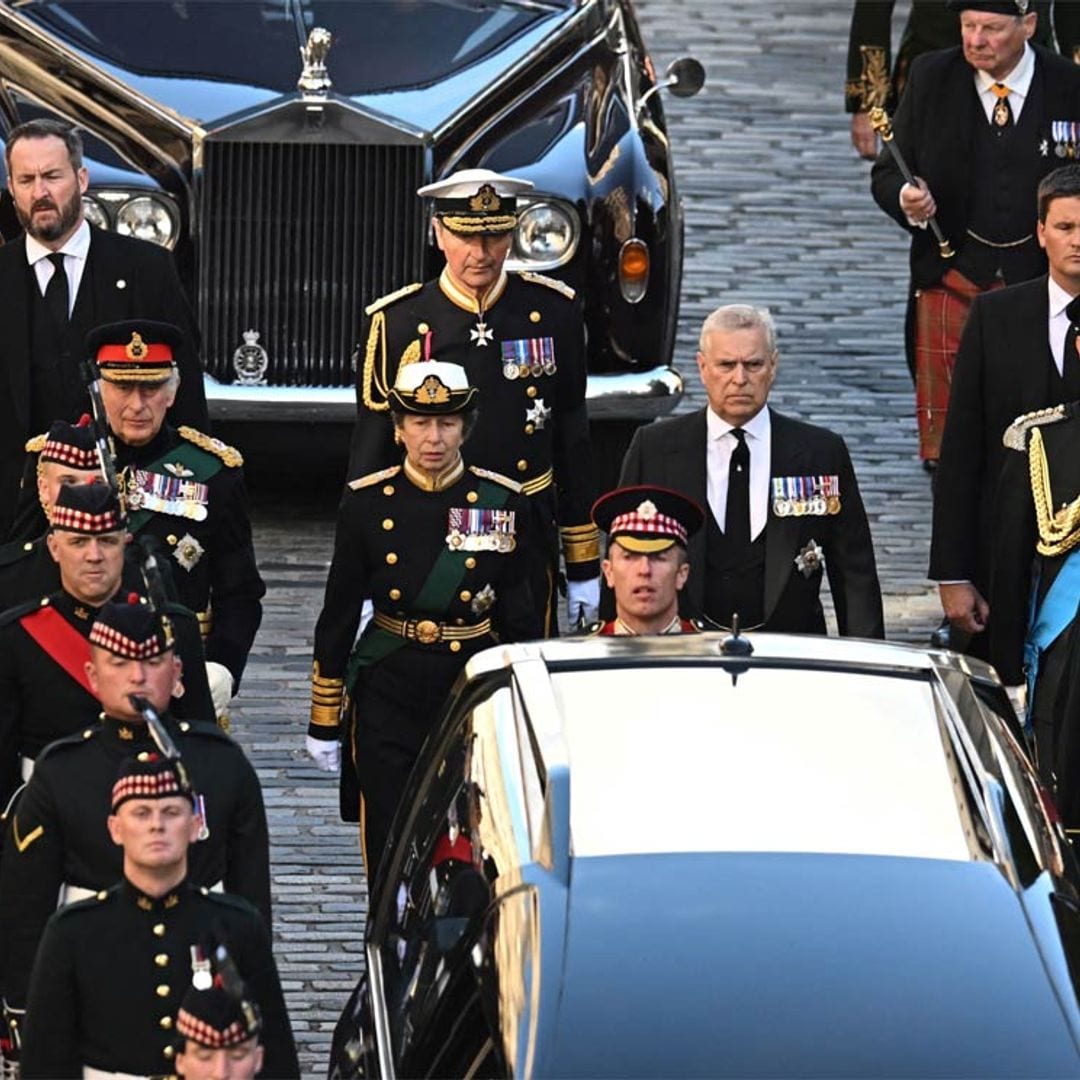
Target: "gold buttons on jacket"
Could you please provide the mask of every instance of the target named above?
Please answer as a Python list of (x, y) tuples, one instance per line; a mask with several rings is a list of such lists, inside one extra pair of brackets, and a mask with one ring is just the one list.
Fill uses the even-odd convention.
[(476, 560), (474, 556), (470, 556), (465, 559), (464, 565), (468, 569), (474, 569), (476, 566)]
[(390, 484), (386, 484), (382, 489), (385, 496), (392, 496), (395, 490), (394, 485)]
[(170, 1044), (164, 1047), (162, 1053), (166, 1058), (171, 1060), (174, 1055), (176, 1051), (174, 1046)]
[(156, 988), (156, 995), (163, 998), (170, 994), (170, 986), (167, 984), (159, 984)]
[(173, 1026), (173, 1018), (169, 1015), (164, 1015), (159, 1020), (159, 1026), (165, 1030), (171, 1030)]
[(477, 491), (469, 491), (466, 495), (466, 500), (470, 503), (476, 503), (479, 497)]
[(516, 467), (519, 472), (523, 472), (527, 471), (528, 467), (528, 462), (524, 459), (520, 459), (517, 463)]
[(171, 546), (175, 546), (178, 542), (178, 537), (174, 534), (169, 534), (166, 538), (167, 543)]
[(157, 966), (162, 967), (167, 966), (169, 959), (168, 954), (160, 953), (155, 955), (154, 961)]
[(459, 595), (462, 602), (469, 602), (472, 598), (472, 593), (468, 590), (462, 590)]
[(393, 552), (388, 552), (385, 557), (385, 562), (389, 565), (395, 565), (398, 561), (398, 555)]
[(424, 334), (428, 332), (430, 328), (428, 323), (422, 321), (418, 324), (417, 329), (418, 334)]
[(165, 924), (159, 923), (154, 925), (152, 932), (156, 937), (163, 937), (166, 932)]
[(535, 398), (537, 395), (537, 389), (535, 385), (529, 385), (526, 389), (526, 393), (529, 398)]
[(461, 642), (457, 640), (453, 640), (449, 644), (450, 651), (455, 653), (461, 650)]
[(535, 430), (535, 425), (532, 423), (527, 423), (524, 428), (525, 433), (528, 435), (532, 435)]
[(390, 599), (396, 601), (401, 599), (402, 594), (400, 589), (395, 588), (390, 589), (388, 594)]
[(388, 531), (392, 530), (394, 527), (394, 523), (393, 519), (387, 518), (382, 521), (382, 526), (383, 530)]
[(541, 315), (539, 311), (534, 310), (530, 312), (529, 317), (530, 321), (534, 323), (539, 323), (541, 320)]

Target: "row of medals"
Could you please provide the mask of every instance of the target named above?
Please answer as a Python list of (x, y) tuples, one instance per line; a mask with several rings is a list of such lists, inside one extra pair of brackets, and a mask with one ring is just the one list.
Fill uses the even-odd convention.
[(793, 516), (822, 516), (839, 514), (841, 507), (841, 501), (839, 496), (816, 495), (808, 499), (776, 498), (773, 502), (773, 511), (775, 515), (780, 517)]
[(475, 551), (489, 550), (508, 554), (516, 549), (516, 537), (512, 534), (497, 532), (492, 532), (477, 534), (465, 534), (454, 529), (446, 538), (446, 543), (452, 550)]
[(530, 376), (538, 378), (542, 375), (553, 375), (556, 371), (556, 364), (554, 360), (543, 362), (538, 360), (531, 364), (524, 363), (520, 364), (512, 361), (505, 362), (503, 366), (503, 373), (505, 378), (512, 380), (519, 378), (526, 378)]

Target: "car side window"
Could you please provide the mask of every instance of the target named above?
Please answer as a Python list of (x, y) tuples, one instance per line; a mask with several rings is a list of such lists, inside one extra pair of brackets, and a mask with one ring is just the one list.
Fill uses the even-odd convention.
[(386, 1006), (394, 1057), (402, 1075), (444, 1074), (449, 1063), (445, 1056), (451, 1031), (454, 1065), (480, 1076), (494, 1044), (479, 1001), (469, 950), (492, 899), (500, 868), (492, 852), (485, 850), (481, 837), (486, 819), (491, 816), (486, 785), (499, 781), (483, 763), (491, 757), (488, 744), (500, 716), (513, 711), (513, 691), (504, 683), (478, 700), (470, 701), (459, 717), (444, 728), (442, 738), (424, 754), (415, 776), (424, 775), (423, 783), (410, 789), (422, 792), (388, 867), (401, 867), (393, 891), (393, 910), (379, 943)]

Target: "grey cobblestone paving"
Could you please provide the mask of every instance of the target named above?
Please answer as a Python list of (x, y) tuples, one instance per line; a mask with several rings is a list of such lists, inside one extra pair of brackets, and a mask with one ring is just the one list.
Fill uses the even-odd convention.
[[(767, 0), (639, 0), (638, 13), (658, 69), (679, 54), (691, 52), (707, 65), (709, 83), (703, 95), (689, 101), (667, 100), (669, 125), (688, 222), (679, 356), (690, 390), (683, 409), (701, 404), (693, 363), (696, 329), (704, 315), (718, 303), (740, 300), (768, 304), (780, 327), (781, 371), (773, 397), (778, 407), (841, 432), (851, 447), (875, 537), (890, 637), (922, 641), (939, 611), (925, 574), (929, 529), (929, 486), (917, 460), (911, 386), (902, 357), (903, 288), (906, 277), (906, 245), (900, 231), (878, 211), (868, 196), (868, 168), (850, 149), (842, 89), (849, 5)], [(251, 754), (264, 784), (273, 838), (275, 940), (306, 1076), (324, 1075), (330, 1030), (362, 965), (360, 943), (366, 903), (354, 829), (338, 823), (336, 787), (307, 761), (301, 750), (307, 709), (311, 638), (332, 545), (334, 490), (328, 486), (300, 492), (263, 485), (256, 489), (256, 541), (268, 588), (265, 618), (234, 714), (234, 729)]]

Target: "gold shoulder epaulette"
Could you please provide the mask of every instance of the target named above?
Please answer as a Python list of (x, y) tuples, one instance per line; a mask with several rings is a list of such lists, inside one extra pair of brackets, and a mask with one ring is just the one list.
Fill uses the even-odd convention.
[(521, 493), (522, 489), (522, 485), (516, 481), (502, 474), (473, 465), (469, 465), (469, 469), (474, 475), (508, 488), (516, 493)]
[(365, 308), (365, 314), (370, 316), (402, 298), (420, 290), (423, 286), (423, 282), (417, 282), (405, 286), (389, 294), (383, 296), (375, 300)]
[(39, 453), (43, 450), (47, 437), (47, 433), (42, 433), (27, 440), (24, 448), (27, 453)]
[(243, 465), (243, 458), (241, 453), (236, 449), (217, 439), (188, 426), (182, 426), (177, 430), (183, 438), (202, 449), (219, 457), (227, 467), (239, 467)]
[(353, 490), (360, 490), (397, 475), (401, 470), (401, 465), (395, 465), (353, 480), (348, 482), (348, 487)]
[(1005, 430), (1002, 440), (1005, 447), (1011, 449), (1022, 452), (1026, 450), (1026, 437), (1028, 430), (1034, 427), (1057, 422), (1065, 418), (1065, 405), (1059, 405), (1054, 407), (1037, 410), (1020, 416)]
[(558, 292), (568, 299), (574, 299), (576, 295), (574, 288), (561, 280), (537, 273), (528, 271), (520, 271), (519, 275), (521, 279), (536, 284), (545, 286)]

